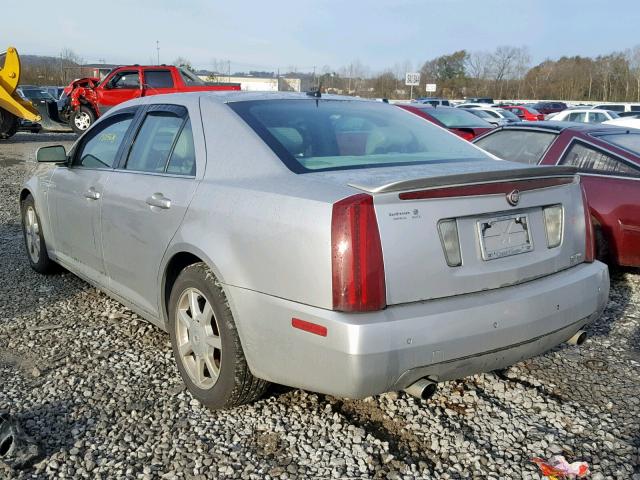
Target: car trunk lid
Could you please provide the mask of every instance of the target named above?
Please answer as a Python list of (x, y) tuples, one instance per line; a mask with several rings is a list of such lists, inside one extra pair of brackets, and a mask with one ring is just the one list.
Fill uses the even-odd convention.
[[(379, 172), (350, 179), (350, 186), (373, 196), (383, 253), (387, 303), (391, 305), (472, 293), (513, 285), (554, 273), (580, 263), (584, 257), (584, 222), (580, 186), (573, 168), (543, 167), (516, 167), (511, 162), (495, 162), (503, 168), (457, 168), (454, 173), (428, 176), (410, 176)], [(445, 220), (456, 225), (461, 264), (452, 266), (448, 260), (439, 224)], [(560, 245), (549, 248), (544, 208), (559, 206), (562, 212)]]

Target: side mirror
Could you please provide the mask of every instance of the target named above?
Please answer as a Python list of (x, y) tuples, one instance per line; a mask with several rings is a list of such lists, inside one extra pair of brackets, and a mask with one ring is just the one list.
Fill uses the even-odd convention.
[(62, 163), (66, 163), (67, 159), (66, 151), (64, 146), (60, 145), (53, 146), (48, 146), (42, 147), (37, 150), (36, 157), (37, 162)]

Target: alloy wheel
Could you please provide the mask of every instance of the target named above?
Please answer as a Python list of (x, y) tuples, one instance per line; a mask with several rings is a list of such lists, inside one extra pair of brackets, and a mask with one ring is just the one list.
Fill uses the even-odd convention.
[(28, 206), (25, 213), (25, 234), (28, 252), (33, 263), (38, 263), (40, 256), (40, 233), (38, 219), (35, 210), (32, 206)]
[(206, 390), (214, 386), (220, 373), (221, 361), (221, 342), (220, 331), (211, 305), (202, 292), (194, 288), (189, 288), (183, 291), (177, 303), (175, 327), (177, 349), (179, 358), (191, 380), (198, 388)]

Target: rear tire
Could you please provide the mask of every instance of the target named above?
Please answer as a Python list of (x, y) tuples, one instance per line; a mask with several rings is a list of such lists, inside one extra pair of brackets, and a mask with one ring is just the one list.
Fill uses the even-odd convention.
[(7, 111), (0, 108), (0, 140), (7, 139), (14, 135), (17, 132), (20, 122), (18, 117)]
[(608, 264), (611, 262), (610, 250), (607, 242), (601, 228), (597, 226), (594, 226), (594, 232), (596, 253), (596, 257), (598, 260)]
[(38, 213), (35, 208), (34, 199), (29, 194), (21, 204), (21, 212), (23, 233), (27, 255), (30, 265), (35, 271), (42, 274), (46, 274), (55, 272), (58, 266), (49, 258), (44, 238)]
[(70, 118), (70, 123), (73, 130), (77, 135), (81, 135), (94, 123), (96, 118), (95, 114), (92, 109), (88, 107), (83, 105), (78, 108), (79, 109), (73, 111)]
[(231, 408), (257, 400), (265, 391), (269, 383), (252, 375), (243, 352), (233, 316), (222, 287), (205, 263), (197, 263), (187, 267), (180, 273), (173, 286), (169, 300), (168, 311), (169, 331), (175, 359), (180, 373), (188, 389), (197, 400), (210, 409), (222, 409)]

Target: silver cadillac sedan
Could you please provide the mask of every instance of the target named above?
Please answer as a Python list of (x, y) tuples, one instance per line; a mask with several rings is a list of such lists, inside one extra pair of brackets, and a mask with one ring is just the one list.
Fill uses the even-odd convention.
[(529, 166), (498, 160), (447, 131), (393, 105), (354, 98), (298, 94), (198, 93), (146, 97), (115, 107), (84, 134), (68, 152), (61, 146), (43, 147), (37, 153), (38, 166), (19, 194), (28, 260), (35, 271), (47, 274), (59, 265), (91, 283), (169, 333), (178, 368), (192, 395), (210, 408), (228, 408), (260, 398), (269, 381), (353, 399), (401, 389), (425, 399), (439, 382), (500, 368), (541, 353), (565, 341), (578, 343), (584, 339), (582, 328), (601, 314), (609, 294), (608, 268), (594, 259), (591, 221), (578, 178), (570, 168)]

